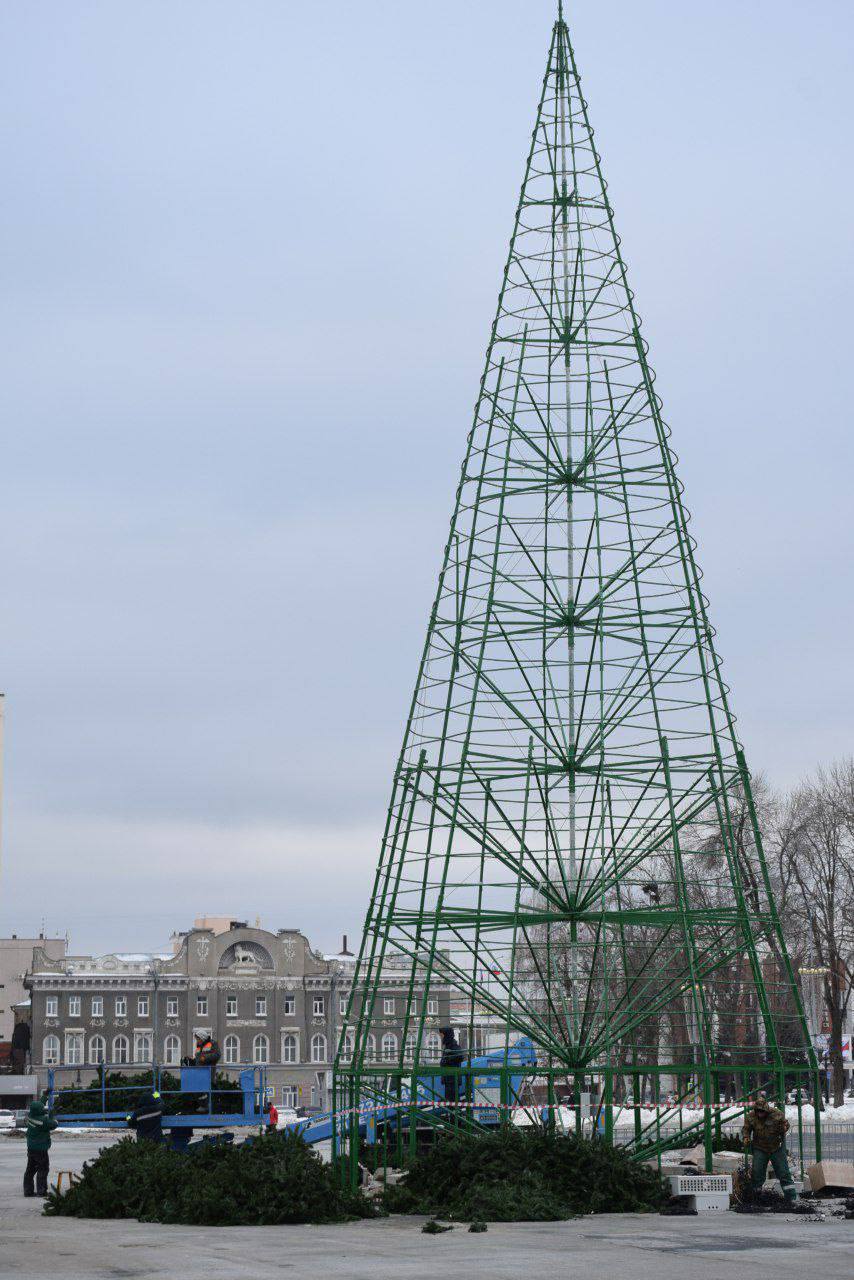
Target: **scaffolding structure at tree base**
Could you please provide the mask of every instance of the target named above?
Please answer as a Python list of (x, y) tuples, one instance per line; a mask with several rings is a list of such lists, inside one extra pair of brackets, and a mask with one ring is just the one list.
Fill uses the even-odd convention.
[[(440, 1134), (478, 1134), (515, 1126), (536, 1126), (557, 1138), (572, 1133), (624, 1149), (634, 1160), (665, 1165), (668, 1153), (702, 1144), (705, 1172), (712, 1173), (714, 1155), (727, 1135), (740, 1134), (744, 1119), (760, 1092), (785, 1112), (789, 1095), (797, 1113), (787, 1142), (801, 1178), (809, 1161), (822, 1159), (820, 1082), (810, 1066), (788, 1066), (783, 1073), (757, 1071), (754, 1065), (727, 1067), (725, 1071), (698, 1072), (696, 1067), (670, 1065), (643, 1069), (601, 1067), (575, 1074), (530, 1063), (507, 1066), (479, 1065), (438, 1068), (435, 1063), (412, 1064), (408, 1069), (380, 1067), (336, 1074), (334, 1093), (340, 1104), (333, 1114), (332, 1154), (343, 1185), (359, 1186), (365, 1146), (372, 1148), (371, 1170), (401, 1169)], [(644, 1085), (666, 1079), (675, 1084), (666, 1102), (640, 1102)], [(722, 1075), (736, 1085), (736, 1096), (724, 1099)]]

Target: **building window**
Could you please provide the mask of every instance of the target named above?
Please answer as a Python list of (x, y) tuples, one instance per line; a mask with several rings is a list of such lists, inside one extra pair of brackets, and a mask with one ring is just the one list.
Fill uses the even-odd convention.
[(383, 1001), (383, 1009), (384, 1015), (393, 1015), (395, 1012), (395, 1003), (394, 998), (385, 997)]
[(152, 1034), (149, 1032), (137, 1032), (134, 1037), (134, 1062), (147, 1063), (152, 1062)]
[(434, 998), (427, 999), (427, 1015), (434, 1016), (438, 1015), (438, 1000)]
[(374, 1034), (368, 1034), (365, 1047), (365, 1061), (370, 1062), (376, 1061), (376, 1040)]
[(382, 1050), (382, 1058), (384, 1062), (392, 1062), (396, 1058), (397, 1052), (397, 1039), (395, 1035), (391, 1033), (387, 1033), (383, 1035), (381, 1044)]
[(256, 995), (255, 1002), (255, 1017), (267, 1017), (267, 1000), (266, 996), (260, 996)]
[(291, 1034), (285, 1034), (282, 1038), (282, 1052), (281, 1057), (283, 1063), (293, 1064), (298, 1062), (298, 1044), (297, 1037)]
[(470, 1050), (477, 1054), (482, 1054), (486, 1052), (486, 1032), (484, 1028), (476, 1026), (473, 1030), (473, 1041)]
[(315, 995), (313, 999), (313, 1012), (314, 1016), (323, 1016), (325, 1012), (325, 998), (321, 995)]
[(174, 996), (167, 997), (166, 1008), (167, 1017), (178, 1017), (178, 998)]
[(58, 1065), (60, 1061), (60, 1043), (59, 1038), (55, 1035), (48, 1035), (43, 1042), (43, 1064), (49, 1066), (54, 1065)]
[(104, 1010), (103, 1005), (103, 997), (98, 996), (91, 999), (91, 1017), (103, 1017)]
[(253, 1062), (256, 1064), (265, 1064), (269, 1062), (269, 1041), (266, 1035), (261, 1034), (254, 1037), (253, 1044)]
[(225, 1037), (224, 1044), (224, 1061), (226, 1064), (233, 1065), (238, 1063), (240, 1059), (240, 1044), (238, 1036), (230, 1034)]
[(441, 1049), (440, 1036), (436, 1031), (428, 1033), (426, 1044), (426, 1059), (430, 1062), (438, 1062), (441, 1056)]
[(413, 1032), (409, 1032), (406, 1037), (405, 1044), (405, 1060), (412, 1063), (415, 1059), (417, 1035)]
[(354, 1050), (354, 1032), (351, 1030), (347, 1030), (344, 1035), (341, 1045), (340, 1051), (342, 1062), (348, 1062), (352, 1061)]
[(127, 1017), (127, 999), (123, 996), (119, 996), (115, 998), (115, 1017)]
[(112, 1059), (113, 1063), (118, 1065), (127, 1064), (129, 1059), (129, 1043), (127, 1037), (119, 1035), (114, 1038), (112, 1052)]
[(54, 1017), (54, 1018), (58, 1016), (58, 996), (47, 996), (45, 1006), (45, 1017)]
[(236, 1017), (238, 1012), (237, 1005), (237, 996), (226, 996), (226, 1017)]
[(104, 1038), (98, 1034), (90, 1038), (89, 1047), (89, 1062), (94, 1065), (99, 1065), (104, 1063), (106, 1059), (106, 1044)]
[(149, 1018), (149, 996), (140, 996), (138, 999), (138, 1016), (141, 1018)]
[(281, 1101), (284, 1108), (296, 1109), (298, 1102), (298, 1096), (297, 1087), (293, 1085), (286, 1085), (281, 1087)]
[(295, 1016), (295, 995), (286, 995), (284, 998), (283, 1012), (285, 1016)]
[(311, 1040), (311, 1061), (314, 1063), (322, 1063), (326, 1061), (327, 1051), (327, 1043), (324, 1035), (318, 1033), (313, 1036)]
[(207, 996), (198, 995), (197, 1000), (197, 1016), (208, 1016), (208, 1000)]
[(339, 1001), (339, 1013), (342, 1017), (346, 1016), (347, 1010), (347, 996), (340, 996)]
[(68, 1066), (79, 1066), (83, 1064), (84, 1056), (84, 1040), (82, 1032), (66, 1032), (65, 1041), (65, 1064)]
[(68, 1003), (68, 1011), (69, 1017), (81, 1017), (81, 996), (70, 996)]
[(164, 1045), (164, 1065), (171, 1066), (177, 1066), (180, 1062), (180, 1040), (178, 1036), (171, 1034), (165, 1038)]

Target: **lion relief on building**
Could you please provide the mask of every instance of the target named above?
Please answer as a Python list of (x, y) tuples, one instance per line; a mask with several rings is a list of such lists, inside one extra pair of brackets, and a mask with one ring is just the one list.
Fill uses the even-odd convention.
[(268, 951), (258, 943), (253, 941), (235, 942), (225, 950), (220, 958), (219, 967), (220, 971), (228, 969), (239, 972), (256, 972), (260, 970), (273, 970), (274, 966), (272, 958)]

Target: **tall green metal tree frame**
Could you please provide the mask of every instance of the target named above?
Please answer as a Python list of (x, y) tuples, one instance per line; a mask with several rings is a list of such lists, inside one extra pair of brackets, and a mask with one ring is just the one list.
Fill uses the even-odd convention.
[(558, 11), (507, 259), (436, 596), (397, 769), (336, 1079), (340, 1105), (355, 1104), (377, 1085), (368, 1039), (390, 963), (409, 976), (403, 1036), (389, 1065), (402, 1074), (429, 1060), (426, 1036), (436, 1028), (415, 983), (452, 984), (468, 1024), (487, 1018), (512, 1040), (529, 1035), (543, 1070), (576, 1079), (599, 1073), (610, 1091), (617, 1073), (659, 1084), (667, 1073), (710, 1102), (725, 1074), (740, 1094), (815, 1064), (775, 905), (745, 764), (717, 654), (674, 463), (565, 21)]

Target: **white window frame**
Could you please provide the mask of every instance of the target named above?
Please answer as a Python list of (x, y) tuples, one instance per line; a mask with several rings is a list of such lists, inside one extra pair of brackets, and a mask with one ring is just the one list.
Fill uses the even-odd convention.
[(208, 1017), (208, 995), (197, 995), (196, 1000), (196, 1015), (199, 1017)]
[(79, 1018), (81, 1015), (82, 1001), (80, 995), (73, 995), (68, 997), (68, 1017)]
[(365, 1061), (370, 1062), (376, 1062), (376, 1038), (373, 1033), (369, 1033), (366, 1039), (365, 1048)]
[(438, 1016), (438, 1000), (435, 998), (429, 998), (427, 1001), (427, 1016)]
[(104, 1017), (104, 1005), (103, 996), (93, 996), (91, 1000), (91, 1017)]
[(88, 1062), (92, 1065), (100, 1065), (106, 1062), (106, 1041), (104, 1036), (97, 1034), (91, 1036), (89, 1042)]
[(326, 1036), (322, 1033), (318, 1032), (313, 1035), (311, 1039), (310, 1052), (310, 1059), (312, 1063), (323, 1063), (327, 1061), (327, 1041)]
[(294, 994), (285, 994), (283, 1002), (283, 1016), (288, 1017), (294, 1017), (296, 1014), (296, 999)]
[(121, 1065), (128, 1065), (130, 1058), (130, 1047), (128, 1035), (118, 1034), (113, 1039), (111, 1050), (111, 1060), (114, 1064)]
[(223, 1047), (223, 1060), (226, 1065), (233, 1065), (239, 1063), (240, 1059), (240, 1040), (238, 1036), (232, 1032), (225, 1036)]
[(150, 1018), (150, 1001), (149, 996), (143, 995), (138, 997), (137, 1004), (137, 1016), (141, 1018)]
[(281, 1062), (288, 1065), (298, 1064), (300, 1060), (299, 1049), (299, 1037), (293, 1032), (283, 1032), (281, 1039)]
[(61, 1060), (61, 1042), (59, 1036), (52, 1033), (44, 1037), (42, 1048), (42, 1061), (45, 1066), (55, 1066), (60, 1064)]
[(58, 1003), (59, 999), (57, 995), (47, 995), (45, 1002), (45, 1017), (58, 1017)]
[(254, 1037), (252, 1051), (254, 1064), (263, 1065), (269, 1064), (270, 1059), (269, 1050), (269, 1038), (265, 1033), (260, 1033)]
[(283, 1085), (280, 1092), (282, 1108), (296, 1109), (298, 1105), (298, 1089), (296, 1085)]
[(127, 996), (116, 996), (114, 1012), (116, 1017), (127, 1017)]
[(384, 997), (383, 1002), (383, 1011), (385, 1016), (394, 1015), (395, 1011), (395, 1001), (394, 997)]
[(236, 995), (226, 995), (226, 1018), (233, 1018), (238, 1016), (238, 1000)]
[(382, 1062), (389, 1063), (395, 1061), (397, 1055), (398, 1045), (397, 1036), (390, 1032), (386, 1032), (382, 1037), (381, 1046)]
[(147, 1064), (153, 1062), (153, 1033), (148, 1031), (138, 1031), (134, 1033), (133, 1056), (133, 1062), (138, 1063)]
[(256, 995), (255, 1000), (255, 1017), (267, 1017), (267, 997), (264, 995)]
[(341, 1017), (345, 1017), (347, 1012), (347, 997), (343, 995), (339, 997), (339, 1013)]
[(325, 995), (314, 995), (313, 1000), (313, 1017), (325, 1016)]
[(80, 1031), (65, 1031), (65, 1066), (82, 1066), (85, 1062), (84, 1032)]
[(177, 1066), (180, 1064), (181, 1052), (181, 1041), (179, 1036), (173, 1033), (171, 1033), (164, 1038), (164, 1046), (163, 1065), (168, 1066)]
[(166, 1007), (166, 1017), (179, 1017), (179, 1007), (178, 996), (171, 996), (167, 996)]
[(427, 1035), (425, 1050), (426, 1048), (425, 1057), (427, 1062), (439, 1062), (441, 1055), (441, 1040), (438, 1032), (432, 1031)]

